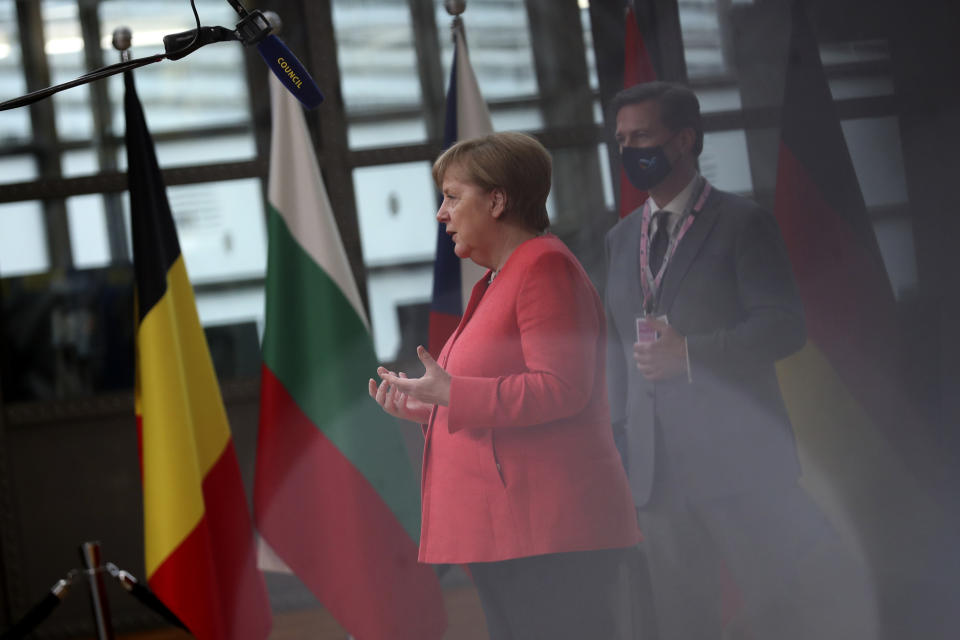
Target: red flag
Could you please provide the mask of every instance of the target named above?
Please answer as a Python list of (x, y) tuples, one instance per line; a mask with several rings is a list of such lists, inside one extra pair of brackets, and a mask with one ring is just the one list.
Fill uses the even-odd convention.
[[(656, 80), (657, 77), (638, 26), (632, 6), (628, 6), (625, 13), (625, 39), (624, 74), (623, 87), (627, 88), (640, 83)], [(635, 188), (628, 180), (625, 172), (621, 169), (620, 188), (620, 218), (624, 217), (642, 205), (647, 200), (647, 192)]]

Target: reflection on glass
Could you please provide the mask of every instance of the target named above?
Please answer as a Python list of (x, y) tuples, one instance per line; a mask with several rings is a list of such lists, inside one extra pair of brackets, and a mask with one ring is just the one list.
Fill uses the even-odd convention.
[(4, 402), (16, 402), (89, 396), (93, 393), (131, 388), (133, 381), (133, 279), (130, 267), (112, 267), (104, 269), (61, 271), (23, 277), (5, 277), (0, 280), (0, 310), (4, 318), (0, 342), (5, 357), (0, 361)]
[(720, 25), (716, 0), (679, 0), (679, 15), (688, 76), (692, 82), (702, 78), (722, 76), (728, 72), (728, 64), (725, 58), (722, 46)]
[(415, 162), (355, 169), (353, 176), (364, 262), (369, 266), (412, 261), (432, 261), (435, 251), (437, 224), (435, 216), (438, 204), (438, 195), (431, 176), (431, 163)]
[(615, 206), (615, 198), (613, 188), (613, 182), (611, 173), (610, 158), (606, 142), (598, 145), (598, 157), (601, 174), (601, 183), (603, 187), (604, 203), (606, 210), (613, 210)]
[[(51, 272), (36, 275), (0, 277), (0, 310), (5, 321), (0, 328), (0, 349), (5, 356), (0, 362), (3, 401), (9, 403), (78, 398), (106, 392), (126, 391), (132, 388), (134, 359), (133, 270), (129, 265), (102, 268)], [(220, 381), (241, 377), (256, 377), (260, 369), (259, 332), (262, 325), (263, 286), (222, 292), (198, 293), (196, 299), (207, 342)]]
[(895, 116), (882, 118), (865, 118), (843, 121), (841, 124), (861, 190), (868, 207), (907, 203), (908, 197), (898, 120)]
[(917, 289), (918, 279), (912, 221), (907, 217), (897, 217), (875, 221), (873, 225), (880, 251), (896, 298), (900, 300)]
[(592, 90), (598, 90), (599, 86), (598, 76), (596, 66), (596, 57), (593, 44), (591, 24), (589, 9), (589, 2), (583, 0), (579, 3), (584, 42), (584, 47), (589, 77), (589, 85)]
[(704, 148), (699, 160), (701, 173), (716, 187), (724, 190), (749, 196), (753, 194), (753, 186), (746, 137), (743, 130), (709, 132), (704, 135)]
[(50, 266), (45, 235), (45, 227), (41, 203), (37, 201), (0, 204), (0, 277), (34, 273), (45, 271)]
[(837, 100), (876, 96), (891, 95), (895, 92), (891, 75), (870, 75), (866, 73), (862, 75), (837, 77), (828, 79), (832, 98)]

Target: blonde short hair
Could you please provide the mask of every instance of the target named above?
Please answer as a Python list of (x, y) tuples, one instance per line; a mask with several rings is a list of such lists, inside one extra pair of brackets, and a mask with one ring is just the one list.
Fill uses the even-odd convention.
[(535, 232), (542, 232), (550, 225), (545, 204), (551, 187), (552, 163), (550, 155), (540, 142), (529, 135), (515, 132), (501, 132), (461, 141), (447, 149), (433, 164), (433, 177), (438, 188), (442, 190), (442, 182), (447, 171), (454, 167), (462, 171), (466, 180), (488, 191), (501, 188), (506, 195), (505, 217), (510, 219)]

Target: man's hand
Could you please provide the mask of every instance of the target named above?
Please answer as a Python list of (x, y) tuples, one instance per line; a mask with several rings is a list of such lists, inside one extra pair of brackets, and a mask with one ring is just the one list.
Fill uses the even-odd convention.
[(633, 354), (637, 368), (646, 379), (652, 381), (661, 381), (684, 375), (687, 370), (687, 357), (685, 337), (681, 335), (672, 327), (665, 322), (661, 320), (651, 318), (646, 321), (648, 325), (659, 332), (659, 338), (654, 341), (634, 344)]

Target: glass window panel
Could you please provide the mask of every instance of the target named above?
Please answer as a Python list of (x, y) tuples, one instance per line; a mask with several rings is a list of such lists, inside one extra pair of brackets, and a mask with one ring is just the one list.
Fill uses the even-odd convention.
[(876, 40), (844, 41), (840, 42), (824, 43), (820, 45), (820, 56), (825, 68), (832, 65), (868, 62), (890, 61), (889, 44), (884, 40), (875, 39)]
[(332, 0), (333, 22), (337, 35), (338, 55), (344, 101), (348, 111), (388, 110), (400, 106), (410, 107), (421, 104), (421, 96), (408, 0), (379, 0), (375, 2), (351, 0)]
[[(523, 0), (472, 0), (463, 15), (471, 63), (481, 92), (487, 101), (516, 97), (536, 96), (538, 91), (526, 11)], [(451, 17), (443, 7), (443, 3), (437, 3), (436, 20), (438, 26), (444, 77), (448, 79), (452, 58)]]
[[(167, 187), (167, 193), (177, 229), (179, 241), (191, 282), (195, 284), (264, 277), (266, 264), (266, 235), (260, 179), (246, 179)], [(133, 247), (129, 235), (129, 198), (125, 191), (123, 201), (129, 246)]]
[(234, 279), (264, 277), (266, 263), (266, 235), (260, 179), (248, 179), (169, 187), (167, 190), (171, 208), (176, 222), (181, 249), (192, 283), (226, 281)]
[(608, 147), (606, 143), (600, 143), (598, 147), (599, 166), (601, 171), (601, 180), (603, 188), (604, 200), (604, 205), (607, 210), (613, 210), (615, 206), (615, 199)]
[[(83, 54), (84, 50), (76, 3), (69, 0), (43, 0), (42, 5), (43, 25), (45, 41), (44, 47), (50, 71), (51, 84), (55, 85), (75, 79), (87, 71)], [(57, 134), (62, 139), (83, 139), (92, 136), (93, 125), (89, 87), (77, 87), (56, 93), (53, 97)]]
[[(182, 59), (152, 64), (136, 70), (137, 90), (152, 133), (218, 125), (245, 124), (249, 122), (249, 97), (244, 71), (244, 48), (239, 42), (213, 43)], [(182, 0), (154, 0), (150, 2), (135, 2), (131, 0), (105, 0), (100, 4), (101, 40), (105, 64), (118, 61), (118, 52), (112, 48), (111, 37), (114, 29), (120, 25), (130, 28), (132, 35), (131, 55), (135, 58), (163, 52), (162, 36), (195, 28), (195, 22), (189, 3)], [(238, 21), (238, 16), (227, 3), (220, 0), (197, 0), (196, 4), (202, 25), (233, 28)], [(122, 132), (123, 114), (123, 77), (119, 75), (107, 79), (117, 132)]]
[(70, 240), (74, 264), (78, 268), (86, 268), (104, 266), (110, 263), (110, 252), (107, 234), (106, 217), (104, 209), (103, 197), (100, 193), (67, 198), (66, 202)]
[(265, 299), (264, 286), (254, 286), (215, 291), (201, 291), (196, 294), (197, 307), (201, 322), (206, 327), (246, 323), (253, 323), (256, 327), (257, 345), (262, 335)]
[(895, 295), (898, 299), (916, 289), (918, 280), (912, 222), (908, 217), (896, 217), (875, 221), (874, 228), (878, 243)]
[(842, 121), (842, 127), (864, 198), (868, 207), (905, 203), (908, 198), (902, 154), (898, 121), (897, 117), (883, 117), (881, 118), (866, 118)]
[[(255, 142), (252, 135), (202, 137), (155, 143), (158, 165), (163, 169), (180, 166), (186, 166), (224, 162), (233, 162), (252, 159), (256, 156)], [(127, 166), (126, 147), (121, 147), (118, 151), (117, 163), (121, 171), (125, 171)]]
[(406, 119), (397, 118), (393, 119), (384, 119), (375, 121), (355, 122), (348, 125), (348, 143), (351, 148), (364, 148), (400, 145), (416, 141), (422, 141), (426, 139), (426, 128), (423, 118), (412, 118)]
[(512, 107), (493, 110), (491, 114), (491, 123), (495, 131), (534, 131), (542, 129), (544, 125), (541, 111), (538, 106), (531, 105), (527, 107)]
[(438, 197), (431, 174), (431, 163), (415, 162), (355, 169), (353, 176), (364, 262), (369, 266), (384, 265), (404, 261), (433, 260), (435, 252)]
[(874, 96), (891, 95), (895, 92), (892, 77), (876, 75), (863, 75), (861, 76), (845, 76), (830, 78), (829, 84), (833, 100), (839, 100)]
[(688, 76), (693, 83), (699, 78), (723, 76), (729, 70), (724, 55), (721, 38), (721, 33), (716, 0), (679, 0), (679, 14)]
[(3, 277), (47, 271), (49, 264), (42, 205), (39, 201), (0, 204), (0, 273)]
[(37, 172), (34, 159), (30, 156), (12, 156), (0, 157), (0, 183), (13, 183), (29, 181), (37, 178)]
[[(249, 122), (249, 110), (242, 47), (236, 43), (219, 43), (205, 48), (184, 59), (153, 64), (136, 71), (138, 92), (153, 132)], [(129, 27), (133, 34), (132, 57), (139, 57), (163, 51), (162, 39), (164, 35), (194, 28), (194, 18), (188, 3), (177, 0), (166, 0), (149, 3), (107, 0), (100, 4), (101, 45), (104, 64), (111, 64), (119, 60), (119, 53), (112, 47), (111, 36), (114, 28), (121, 25)], [(51, 81), (56, 84), (76, 78), (86, 72), (80, 27), (75, 0), (45, 0), (42, 6), (46, 41), (45, 47), (51, 71)], [(87, 139), (91, 137), (93, 124), (89, 87), (75, 87), (53, 96), (58, 134), (62, 139)], [(228, 4), (217, 0), (198, 0), (197, 5), (202, 24), (233, 26), (238, 18)], [(113, 109), (114, 128), (122, 131), (123, 80), (119, 75), (98, 82), (106, 82)]]
[(706, 87), (702, 86), (694, 87), (700, 104), (702, 113), (729, 111), (736, 111), (742, 109), (742, 103), (739, 88), (732, 84), (724, 86), (720, 86), (712, 85)]
[(262, 361), (260, 349), (262, 330), (264, 303), (263, 287), (213, 292), (200, 292), (196, 297), (198, 311), (218, 379), (254, 378), (259, 375)]
[(713, 184), (723, 190), (744, 194), (752, 194), (753, 186), (745, 133), (742, 129), (734, 131), (709, 132), (704, 135), (704, 148), (699, 160), (701, 173)]
[(73, 177), (90, 175), (98, 172), (99, 169), (96, 156), (91, 149), (84, 149), (82, 150), (64, 152), (61, 157), (61, 170), (64, 177)]
[(579, 0), (578, 5), (580, 9), (580, 14), (584, 40), (584, 46), (589, 77), (589, 85), (592, 90), (599, 90), (599, 84), (595, 52), (593, 42), (588, 0)]
[(369, 272), (367, 284), (370, 307), (372, 330), (377, 358), (382, 362), (390, 362), (397, 359), (401, 340), (401, 330), (398, 318), (398, 305), (429, 302), (432, 294), (433, 268), (432, 259), (429, 264), (412, 268), (397, 269)]
[[(0, 7), (0, 92), (1, 100), (11, 99), (27, 92), (21, 61), (21, 50), (14, 2), (1, 2)], [(28, 110), (21, 108), (0, 112), (0, 142), (27, 142), (31, 136)], [(4, 175), (0, 180), (6, 181)]]

